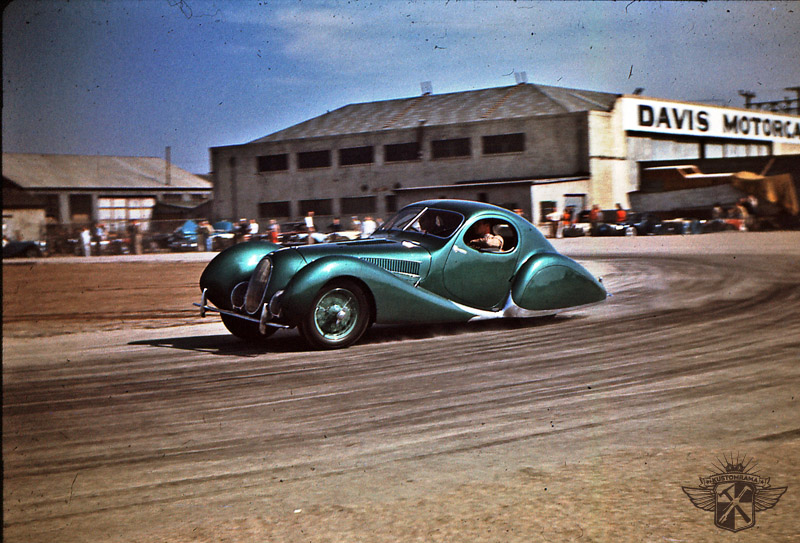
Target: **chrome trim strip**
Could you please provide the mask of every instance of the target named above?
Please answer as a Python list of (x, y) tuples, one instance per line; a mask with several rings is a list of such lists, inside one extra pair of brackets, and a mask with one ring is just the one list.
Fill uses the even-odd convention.
[(200, 307), (200, 315), (203, 319), (206, 315), (206, 311), (205, 307), (207, 304), (207, 288), (204, 288), (202, 292), (201, 302)]
[(279, 290), (272, 296), (268, 303), (268, 307), (270, 314), (274, 317), (279, 317), (281, 313), (282, 309), (280, 303), (280, 301), (284, 293), (284, 290)]
[(268, 323), (269, 316), (268, 303), (263, 303), (259, 321), (259, 330), (261, 334), (265, 334)]
[(478, 309), (454, 302), (453, 303), (461, 309), (474, 314), (470, 321), (495, 319), (504, 318), (515, 318), (538, 317), (554, 315), (563, 310), (528, 310), (520, 307), (513, 301), (510, 292), (508, 298), (504, 307), (497, 311), (490, 311)]

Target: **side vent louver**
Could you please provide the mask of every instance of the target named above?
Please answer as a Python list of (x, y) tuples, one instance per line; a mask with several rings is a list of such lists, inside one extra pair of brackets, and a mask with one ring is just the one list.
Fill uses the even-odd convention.
[(410, 261), (393, 259), (381, 258), (363, 257), (362, 260), (370, 263), (387, 270), (389, 272), (415, 276), (419, 276), (420, 270), (420, 263), (415, 261)]

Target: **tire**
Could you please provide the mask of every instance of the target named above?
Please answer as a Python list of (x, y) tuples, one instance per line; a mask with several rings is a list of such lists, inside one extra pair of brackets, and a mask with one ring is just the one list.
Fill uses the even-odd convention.
[(307, 342), (318, 349), (334, 349), (348, 347), (360, 339), (369, 326), (371, 312), (368, 298), (362, 287), (352, 280), (343, 279), (332, 281), (323, 287), (314, 298), (310, 310), (299, 326), (300, 332)]
[(231, 334), (243, 340), (250, 341), (260, 341), (265, 339), (272, 335), (277, 329), (268, 325), (265, 334), (261, 334), (259, 330), (259, 324), (224, 314), (221, 314), (222, 322)]
[(35, 247), (30, 247), (26, 249), (25, 253), (25, 257), (30, 258), (34, 258), (42, 256), (40, 250)]

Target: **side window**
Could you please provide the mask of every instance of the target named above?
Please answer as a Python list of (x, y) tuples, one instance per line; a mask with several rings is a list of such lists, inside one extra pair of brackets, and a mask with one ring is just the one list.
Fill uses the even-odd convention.
[(448, 238), (456, 231), (463, 221), (463, 215), (450, 211), (434, 209), (426, 209), (414, 224), (411, 225), (411, 230), (420, 232), (442, 238)]
[(516, 229), (507, 221), (502, 219), (488, 218), (476, 221), (466, 232), (463, 239), (465, 245), (474, 249), (485, 252), (500, 252), (504, 253), (513, 251), (516, 247), (518, 243), (518, 235)]

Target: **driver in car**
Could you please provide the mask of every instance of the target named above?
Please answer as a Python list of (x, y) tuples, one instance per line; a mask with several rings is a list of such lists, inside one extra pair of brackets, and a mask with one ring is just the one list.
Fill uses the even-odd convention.
[(487, 220), (480, 220), (472, 228), (473, 232), (472, 236), (477, 236), (467, 242), (469, 246), (478, 249), (489, 249), (502, 250), (504, 240), (501, 236), (493, 234), (491, 231), (491, 223)]
[(419, 229), (422, 233), (440, 236), (444, 233), (444, 229), (441, 217), (436, 213), (432, 211), (426, 211), (418, 220)]

